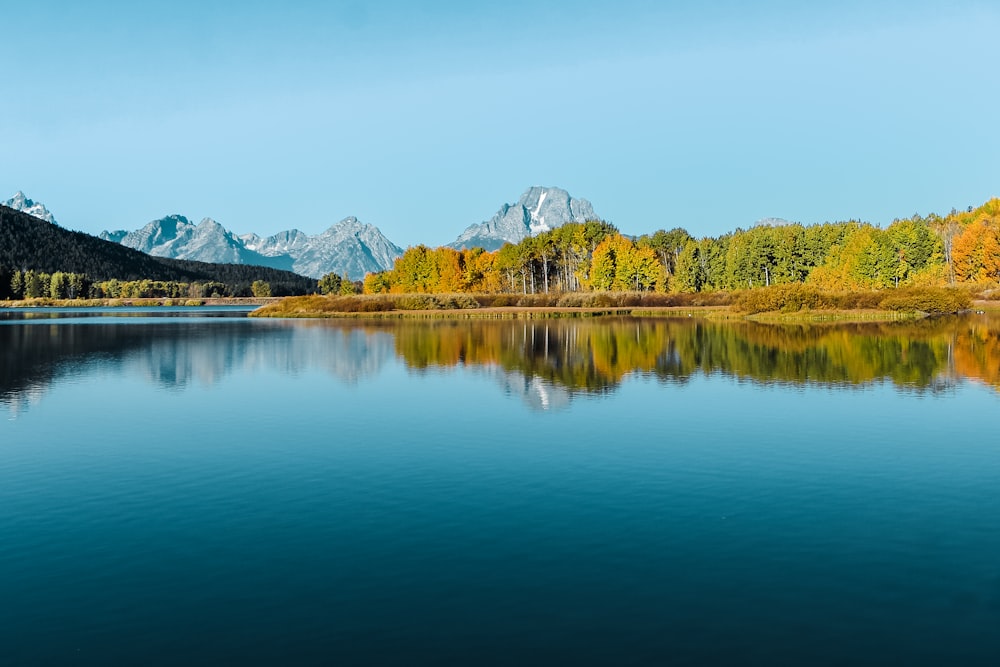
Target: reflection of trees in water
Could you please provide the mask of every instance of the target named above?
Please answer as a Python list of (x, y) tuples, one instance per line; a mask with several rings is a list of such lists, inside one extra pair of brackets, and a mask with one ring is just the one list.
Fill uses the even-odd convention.
[(962, 377), (974, 378), (1000, 390), (1000, 327), (990, 325), (986, 322), (981, 320), (958, 334), (953, 348), (955, 373)]
[(600, 393), (615, 388), (628, 373), (641, 373), (672, 382), (685, 382), (694, 375), (720, 373), (757, 382), (856, 386), (885, 381), (910, 389), (936, 391), (951, 386), (956, 378), (978, 379), (1000, 388), (1000, 347), (997, 323), (978, 316), (959, 318), (938, 318), (905, 323), (875, 323), (840, 325), (779, 325), (748, 322), (715, 322), (692, 319), (586, 319), (479, 322), (402, 323), (395, 329), (396, 349), (411, 367), (493, 364), (529, 379), (536, 378), (574, 392)]
[(412, 369), (464, 365), (496, 378), (507, 392), (541, 408), (566, 405), (574, 392), (598, 394), (614, 390), (628, 373), (638, 373), (674, 383), (685, 382), (694, 375), (719, 373), (756, 382), (853, 386), (885, 381), (914, 390), (937, 391), (952, 386), (956, 379), (969, 378), (1000, 388), (1000, 321), (979, 315), (902, 323), (801, 326), (766, 325), (749, 322), (714, 322), (692, 319), (569, 319), (500, 321), (360, 322), (238, 320), (203, 322), (181, 319), (163, 323), (7, 324), (0, 327), (0, 401), (15, 406), (35, 401), (55, 379), (97, 364), (125, 374), (144, 376), (167, 388), (183, 388), (194, 382), (212, 384), (238, 369), (277, 371), (287, 375), (320, 368), (349, 384), (377, 372), (396, 355)]

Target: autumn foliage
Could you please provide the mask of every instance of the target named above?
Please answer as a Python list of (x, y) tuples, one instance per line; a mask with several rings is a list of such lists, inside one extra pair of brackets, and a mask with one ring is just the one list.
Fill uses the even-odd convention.
[[(907, 301), (915, 292), (892, 299), (846, 293), (941, 287), (948, 285), (973, 284), (983, 288), (1000, 282), (1000, 200), (994, 198), (979, 208), (942, 216), (915, 216), (897, 220), (885, 228), (857, 221), (814, 224), (763, 224), (714, 237), (696, 239), (680, 227), (631, 239), (606, 222), (570, 223), (492, 252), (477, 248), (457, 250), (449, 247), (433, 248), (422, 245), (409, 248), (391, 270), (365, 277), (364, 293), (489, 294), (572, 294), (597, 292), (686, 293), (757, 291), (761, 288), (792, 286), (772, 294), (739, 297), (744, 310), (756, 312), (770, 300), (777, 310), (830, 307), (831, 298), (840, 308), (893, 306)], [(920, 303), (933, 302), (931, 312), (953, 306), (947, 293), (924, 292)]]

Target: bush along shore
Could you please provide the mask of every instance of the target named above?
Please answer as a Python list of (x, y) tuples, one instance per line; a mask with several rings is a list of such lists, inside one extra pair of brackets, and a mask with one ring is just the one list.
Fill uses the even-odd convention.
[(937, 287), (918, 287), (870, 291), (830, 292), (795, 284), (732, 292), (710, 292), (667, 294), (650, 292), (600, 292), (553, 294), (380, 294), (288, 297), (254, 311), (251, 316), (292, 318), (355, 317), (415, 317), (494, 318), (626, 315), (697, 315), (710, 317), (795, 320), (898, 319), (957, 313), (972, 310), (974, 299), (993, 296), (978, 294), (967, 288)]

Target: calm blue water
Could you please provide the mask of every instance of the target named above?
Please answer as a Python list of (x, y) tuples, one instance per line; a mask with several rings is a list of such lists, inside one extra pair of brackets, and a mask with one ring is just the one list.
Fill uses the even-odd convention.
[(1000, 654), (1000, 454), (995, 321), (812, 329), (636, 320), (472, 323), (334, 323), (155, 314), (124, 318), (105, 313), (46, 320), (0, 319), (0, 665), (361, 664), (824, 664), (996, 665)]

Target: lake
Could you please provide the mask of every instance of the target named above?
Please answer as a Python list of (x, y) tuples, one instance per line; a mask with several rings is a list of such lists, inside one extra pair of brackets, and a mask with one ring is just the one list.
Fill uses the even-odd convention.
[(299, 321), (247, 319), (243, 310), (0, 311), (0, 665), (382, 664), (756, 665), (996, 665), (1000, 648), (1000, 320), (991, 314), (881, 325), (784, 326), (682, 319), (563, 319), (524, 321)]

